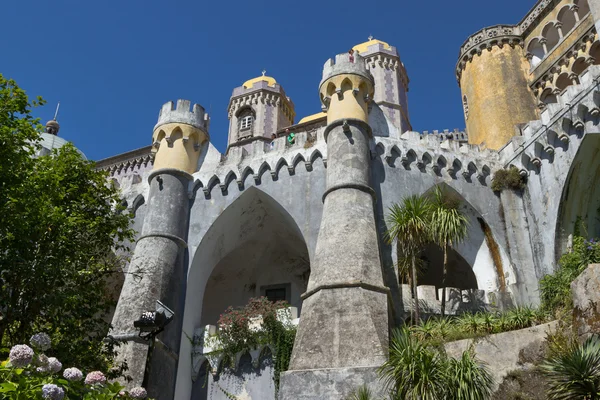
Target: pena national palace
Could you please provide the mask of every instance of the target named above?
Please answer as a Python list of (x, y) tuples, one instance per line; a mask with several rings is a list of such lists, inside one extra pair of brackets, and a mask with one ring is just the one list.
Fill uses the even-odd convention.
[[(127, 207), (134, 215), (135, 240), (114, 313), (110, 337), (121, 342), (118, 358), (127, 362), (132, 386), (146, 384), (151, 397), (159, 399), (344, 399), (353, 388), (365, 384), (377, 393), (377, 369), (386, 361), (391, 330), (411, 320), (416, 297), (423, 315), (438, 315), (444, 301), (446, 315), (484, 308), (503, 309), (540, 303), (540, 279), (557, 269), (557, 261), (572, 245), (580, 225), (586, 227), (588, 237), (600, 237), (600, 43), (597, 32), (600, 25), (600, 0), (538, 0), (520, 22), (484, 28), (455, 45), (459, 53), (454, 73), (461, 91), (466, 130), (412, 131), (408, 103), (410, 71), (405, 68), (396, 46), (374, 37), (350, 50), (331, 49), (333, 57), (324, 61), (321, 81), (313, 84), (322, 104), (317, 114), (296, 117), (294, 103), (276, 79), (263, 73), (233, 89), (227, 111), (229, 122), (227, 149), (222, 154), (211, 144), (210, 118), (203, 106), (184, 99), (159, 105), (157, 121), (140, 121), (148, 126), (147, 146), (98, 161), (97, 167), (108, 172), (113, 185), (119, 187)], [(443, 281), (444, 251), (436, 244), (427, 244), (418, 260), (426, 266), (415, 290), (399, 276), (397, 242), (387, 239), (389, 208), (406, 196), (431, 193), (439, 187), (456, 199), (469, 224), (466, 239), (450, 247), (447, 256), (447, 275)], [(276, 348), (266, 343), (225, 360), (214, 337), (220, 328), (219, 319), (229, 307), (239, 308), (260, 297), (287, 302), (286, 317), (297, 330), (288, 367), (274, 387)], [(150, 345), (142, 340), (127, 340), (143, 330), (143, 315), (156, 309), (167, 322)], [(57, 123), (51, 120), (43, 136), (46, 149), (63, 145)], [(523, 184), (519, 190), (495, 183), (498, 170)], [(249, 321), (260, 329), (260, 318)]]

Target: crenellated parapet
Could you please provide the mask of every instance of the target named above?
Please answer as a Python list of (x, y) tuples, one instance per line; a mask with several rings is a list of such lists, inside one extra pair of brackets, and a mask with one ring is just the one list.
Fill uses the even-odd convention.
[(459, 52), (459, 59), (456, 68), (456, 76), (460, 86), (462, 72), (468, 63), (472, 61), (474, 57), (479, 56), (485, 51), (491, 51), (493, 47), (497, 47), (501, 48), (506, 45), (513, 47), (517, 46), (524, 47), (524, 43), (520, 27), (512, 25), (498, 25), (490, 27), (484, 28), (469, 37), (462, 45)]
[(167, 168), (172, 168), (181, 170), (191, 174), (196, 171), (202, 144), (209, 140), (208, 132), (210, 119), (204, 108), (195, 103), (190, 111), (190, 100), (178, 100), (176, 105), (171, 101), (164, 104), (159, 113), (158, 121), (154, 128), (152, 139), (152, 152), (155, 158), (154, 169)]

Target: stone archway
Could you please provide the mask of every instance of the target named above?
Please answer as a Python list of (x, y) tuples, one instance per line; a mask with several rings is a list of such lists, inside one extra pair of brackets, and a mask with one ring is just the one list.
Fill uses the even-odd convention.
[(288, 212), (274, 199), (256, 187), (251, 187), (246, 190), (223, 211), (204, 235), (193, 257), (188, 273), (182, 337), (177, 378), (176, 398), (190, 398), (192, 391), (192, 345), (189, 340), (197, 329), (216, 324), (221, 313), (229, 306), (244, 306), (251, 297), (265, 295), (284, 296), (291, 305), (301, 309), (301, 294), (305, 291), (310, 271), (309, 255), (305, 240), (297, 224)]
[(566, 251), (570, 235), (579, 235), (587, 238), (600, 237), (600, 135), (588, 134), (583, 140), (573, 161), (564, 187), (560, 205), (557, 226), (556, 258)]
[[(450, 250), (447, 280), (446, 286), (462, 289), (478, 289), (490, 292), (504, 291), (506, 287), (505, 277), (505, 268), (509, 266), (508, 257), (497, 242), (483, 216), (459, 193), (445, 182), (438, 185), (452, 198), (459, 203), (459, 207), (463, 214), (467, 216), (469, 223), (467, 239), (463, 242), (456, 245)], [(431, 243), (423, 252), (421, 257), (425, 262), (426, 267), (423, 275), (419, 279), (419, 284), (428, 285), (435, 285), (438, 289), (442, 287), (443, 253), (441, 247)], [(435, 186), (425, 192), (426, 196), (432, 193)]]

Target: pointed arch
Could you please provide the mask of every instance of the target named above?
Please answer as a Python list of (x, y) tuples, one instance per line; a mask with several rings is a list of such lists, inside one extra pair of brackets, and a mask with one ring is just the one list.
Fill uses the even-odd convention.
[[(450, 255), (455, 268), (454, 272), (455, 276), (448, 280), (447, 287), (456, 287), (460, 289), (479, 289), (487, 291), (507, 290), (504, 278), (505, 270), (511, 267), (506, 251), (499, 245), (483, 215), (454, 188), (446, 183), (442, 182), (431, 187), (425, 192), (425, 196), (431, 196), (435, 188), (439, 187), (451, 201), (458, 203), (460, 211), (468, 218), (468, 235), (464, 242), (453, 246), (455, 253)], [(428, 260), (431, 266), (430, 275), (421, 280), (422, 284), (441, 286), (440, 272), (443, 265), (443, 251), (436, 245), (428, 247), (424, 255)], [(448, 277), (453, 269), (449, 268)]]
[[(183, 315), (182, 336), (177, 377), (178, 391), (191, 392), (192, 356), (192, 345), (185, 335), (190, 335), (199, 328), (214, 323), (227, 306), (240, 306), (246, 304), (249, 297), (258, 297), (261, 293), (261, 287), (289, 282), (291, 293), (290, 304), (301, 308), (301, 295), (306, 289), (310, 268), (308, 252), (305, 238), (298, 224), (286, 209), (272, 197), (258, 188), (253, 186), (241, 193), (239, 197), (229, 204), (210, 225), (192, 256), (187, 278), (187, 288)], [(226, 279), (232, 276), (236, 279)]]
[(145, 199), (143, 195), (144, 194), (138, 194), (132, 203), (131, 209), (134, 216), (136, 215), (138, 209), (145, 203)]

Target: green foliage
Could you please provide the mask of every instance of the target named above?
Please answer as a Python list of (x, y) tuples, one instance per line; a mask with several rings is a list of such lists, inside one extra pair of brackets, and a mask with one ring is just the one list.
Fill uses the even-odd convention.
[(593, 239), (588, 241), (582, 237), (577, 236), (573, 238), (573, 247), (571, 252), (565, 254), (560, 258), (558, 267), (555, 273), (546, 275), (540, 282), (540, 290), (542, 307), (549, 312), (556, 312), (561, 309), (570, 309), (572, 305), (572, 301), (570, 285), (585, 269), (590, 264), (596, 263), (600, 262), (600, 243)]
[(108, 370), (114, 350), (101, 342), (110, 327), (106, 316), (115, 303), (108, 290), (111, 281), (122, 272), (123, 258), (117, 255), (128, 251), (124, 244), (134, 236), (129, 228), (131, 217), (124, 214), (118, 191), (107, 183), (107, 174), (95, 170), (93, 163), (84, 160), (72, 145), (67, 145), (47, 156), (34, 158), (41, 128), (31, 116), (31, 107), (25, 94), (13, 81), (6, 80), (0, 76), (0, 213), (0, 311), (0, 347), (26, 342), (34, 332), (42, 331), (48, 333), (57, 344), (52, 354), (67, 363), (87, 369)]
[(393, 399), (428, 399), (432, 400), (443, 399), (471, 399), (476, 400), (489, 398), (493, 384), (492, 376), (485, 366), (476, 361), (471, 352), (465, 352), (459, 360), (449, 358), (435, 348), (427, 345), (411, 335), (407, 329), (393, 331), (390, 344), (389, 357), (379, 371)]
[(407, 269), (410, 262), (410, 278), (415, 299), (415, 314), (414, 321), (419, 321), (419, 305), (417, 293), (417, 259), (425, 244), (429, 242), (431, 237), (430, 228), (431, 215), (433, 211), (432, 204), (427, 197), (414, 195), (404, 198), (401, 204), (393, 204), (390, 208), (388, 217), (386, 237), (387, 241), (391, 243), (396, 239), (398, 260), (399, 275), (400, 277), (403, 269)]
[(596, 336), (592, 336), (585, 341), (582, 345), (574, 344), (569, 351), (551, 356), (542, 366), (542, 370), (547, 377), (550, 388), (548, 392), (549, 399), (558, 400), (563, 400), (579, 398), (584, 399), (600, 399), (600, 339)]
[(364, 385), (352, 391), (352, 392), (347, 399), (348, 400), (374, 400), (374, 398), (369, 388)]
[(239, 352), (244, 352), (267, 345), (273, 346), (274, 351), (274, 378), (276, 394), (279, 388), (280, 375), (288, 369), (297, 328), (292, 324), (290, 312), (284, 309), (290, 306), (285, 302), (279, 301), (274, 303), (264, 297), (250, 299), (248, 304), (244, 308), (236, 309), (230, 307), (220, 316), (218, 333), (214, 339), (224, 357), (232, 361)]
[(433, 345), (439, 345), (449, 341), (480, 337), (498, 333), (527, 328), (550, 321), (550, 315), (541, 309), (535, 309), (528, 307), (518, 307), (504, 312), (488, 312), (466, 313), (457, 316), (447, 317), (432, 317), (421, 323), (409, 328), (410, 334), (418, 340)]
[(515, 191), (523, 190), (526, 186), (526, 178), (521, 175), (519, 169), (515, 167), (512, 167), (507, 170), (503, 169), (497, 170), (494, 174), (491, 187), (493, 191), (498, 192), (508, 189)]

